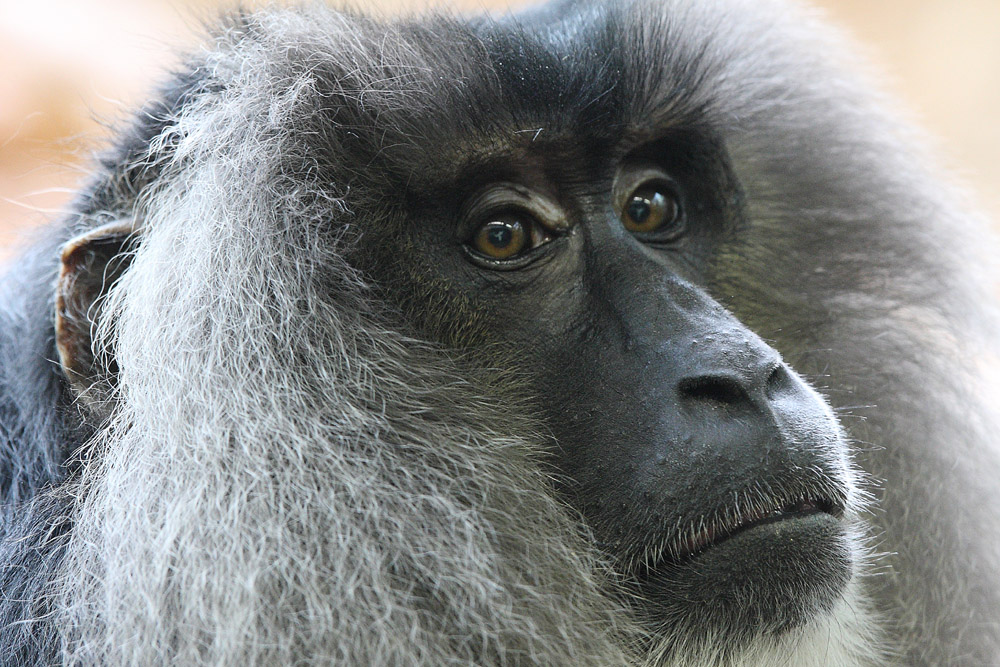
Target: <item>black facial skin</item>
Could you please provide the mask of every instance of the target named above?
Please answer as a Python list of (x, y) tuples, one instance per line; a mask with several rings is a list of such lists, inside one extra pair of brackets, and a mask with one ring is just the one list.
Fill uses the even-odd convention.
[[(582, 513), (628, 588), (646, 600), (637, 611), (655, 627), (683, 617), (695, 632), (746, 627), (780, 632), (831, 606), (850, 578), (852, 566), (843, 520), (847, 491), (840, 429), (824, 402), (769, 347), (706, 294), (714, 258), (738, 238), (744, 222), (738, 188), (727, 167), (724, 149), (697, 128), (586, 153), (544, 144), (464, 170), (468, 180), (444, 187), (460, 194), (448, 207), (419, 207), (391, 247), (408, 249), (377, 269), (385, 290), (419, 322), (424, 296), (413, 286), (442, 284), (464, 322), (422, 319), (423, 333), (457, 346), (477, 365), (517, 369), (555, 441), (551, 454), (561, 492)], [(624, 219), (637, 193), (662, 193), (658, 201), (671, 217), (657, 230), (631, 232)], [(641, 195), (630, 222), (645, 220)], [(509, 256), (511, 242), (523, 248)]]

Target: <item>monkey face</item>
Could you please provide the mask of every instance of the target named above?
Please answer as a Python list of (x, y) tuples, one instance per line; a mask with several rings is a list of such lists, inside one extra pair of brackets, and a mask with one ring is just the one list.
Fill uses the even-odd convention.
[[(740, 251), (740, 236), (747, 224), (740, 193), (723, 146), (702, 130), (677, 131), (649, 138), (565, 137), (553, 143), (541, 141), (463, 168), (461, 178), (447, 189), (459, 193), (448, 208), (414, 206), (421, 213), (405, 223), (377, 264), (384, 289), (422, 325), (423, 333), (454, 346), (480, 367), (513, 369), (522, 380), (527, 405), (554, 438), (548, 455), (561, 493), (583, 516), (646, 620), (656, 628), (673, 627), (680, 618), (694, 631), (718, 632), (720, 628), (778, 631), (804, 623), (837, 602), (854, 571), (848, 513), (854, 491), (841, 429), (823, 399), (783, 362), (779, 354), (708, 295), (719, 256)], [(432, 308), (427, 285), (448, 295), (450, 309)], [(580, 152), (579, 145), (601, 146)]]

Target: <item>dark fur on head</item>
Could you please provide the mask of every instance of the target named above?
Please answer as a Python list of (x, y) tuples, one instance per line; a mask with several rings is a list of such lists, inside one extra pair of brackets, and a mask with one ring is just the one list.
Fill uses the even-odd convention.
[[(872, 94), (831, 62), (851, 60), (837, 36), (780, 2), (561, 3), (506, 19), (376, 21), (317, 7), (242, 15), (220, 30), (210, 51), (194, 58), (126, 133), (54, 234), (6, 278), (0, 332), (0, 493), (0, 661), (4, 664), (551, 664), (862, 665), (891, 654), (910, 664), (986, 664), (1000, 649), (999, 512), (992, 502), (1000, 472), (995, 409), (995, 318), (985, 272), (971, 250), (984, 232)], [(697, 126), (727, 151), (746, 217), (741, 237), (716, 250), (705, 288), (803, 373), (821, 382), (859, 448), (857, 463), (881, 481), (880, 510), (871, 515), (883, 566), (878, 577), (855, 577), (842, 603), (783, 636), (746, 631), (738, 647), (684, 634), (684, 621), (652, 631), (617, 590), (614, 573), (574, 511), (554, 492), (544, 455), (553, 445), (514, 378), (491, 363), (472, 363), (448, 350), (474, 350), (482, 341), (476, 311), (424, 269), (410, 236), (415, 219), (452, 214), (461, 203), (444, 184), (488, 173), (497, 157), (546, 149), (586, 160), (623, 138)], [(87, 400), (75, 401), (55, 365), (50, 318), (59, 244), (76, 234), (121, 219), (137, 230), (120, 260), (127, 268), (101, 300), (92, 351), (115, 366)], [(860, 505), (851, 475), (850, 513)]]

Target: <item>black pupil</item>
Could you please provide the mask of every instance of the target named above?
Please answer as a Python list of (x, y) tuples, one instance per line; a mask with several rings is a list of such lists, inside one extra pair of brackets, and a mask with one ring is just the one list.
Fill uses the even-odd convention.
[(642, 224), (648, 218), (651, 213), (651, 201), (643, 197), (636, 196), (632, 200), (628, 207), (628, 213), (630, 218), (637, 223)]
[(513, 232), (507, 224), (499, 222), (490, 223), (487, 233), (487, 240), (493, 246), (499, 248), (506, 248), (513, 241)]

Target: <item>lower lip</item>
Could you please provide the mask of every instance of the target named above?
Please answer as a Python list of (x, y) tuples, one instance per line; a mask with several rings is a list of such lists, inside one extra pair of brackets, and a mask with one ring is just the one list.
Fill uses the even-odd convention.
[(728, 627), (783, 628), (806, 622), (813, 610), (830, 607), (853, 575), (853, 559), (845, 523), (832, 514), (819, 510), (777, 514), (746, 524), (680, 559), (665, 559), (636, 576), (637, 592), (661, 611), (657, 618), (687, 618), (698, 627)]

